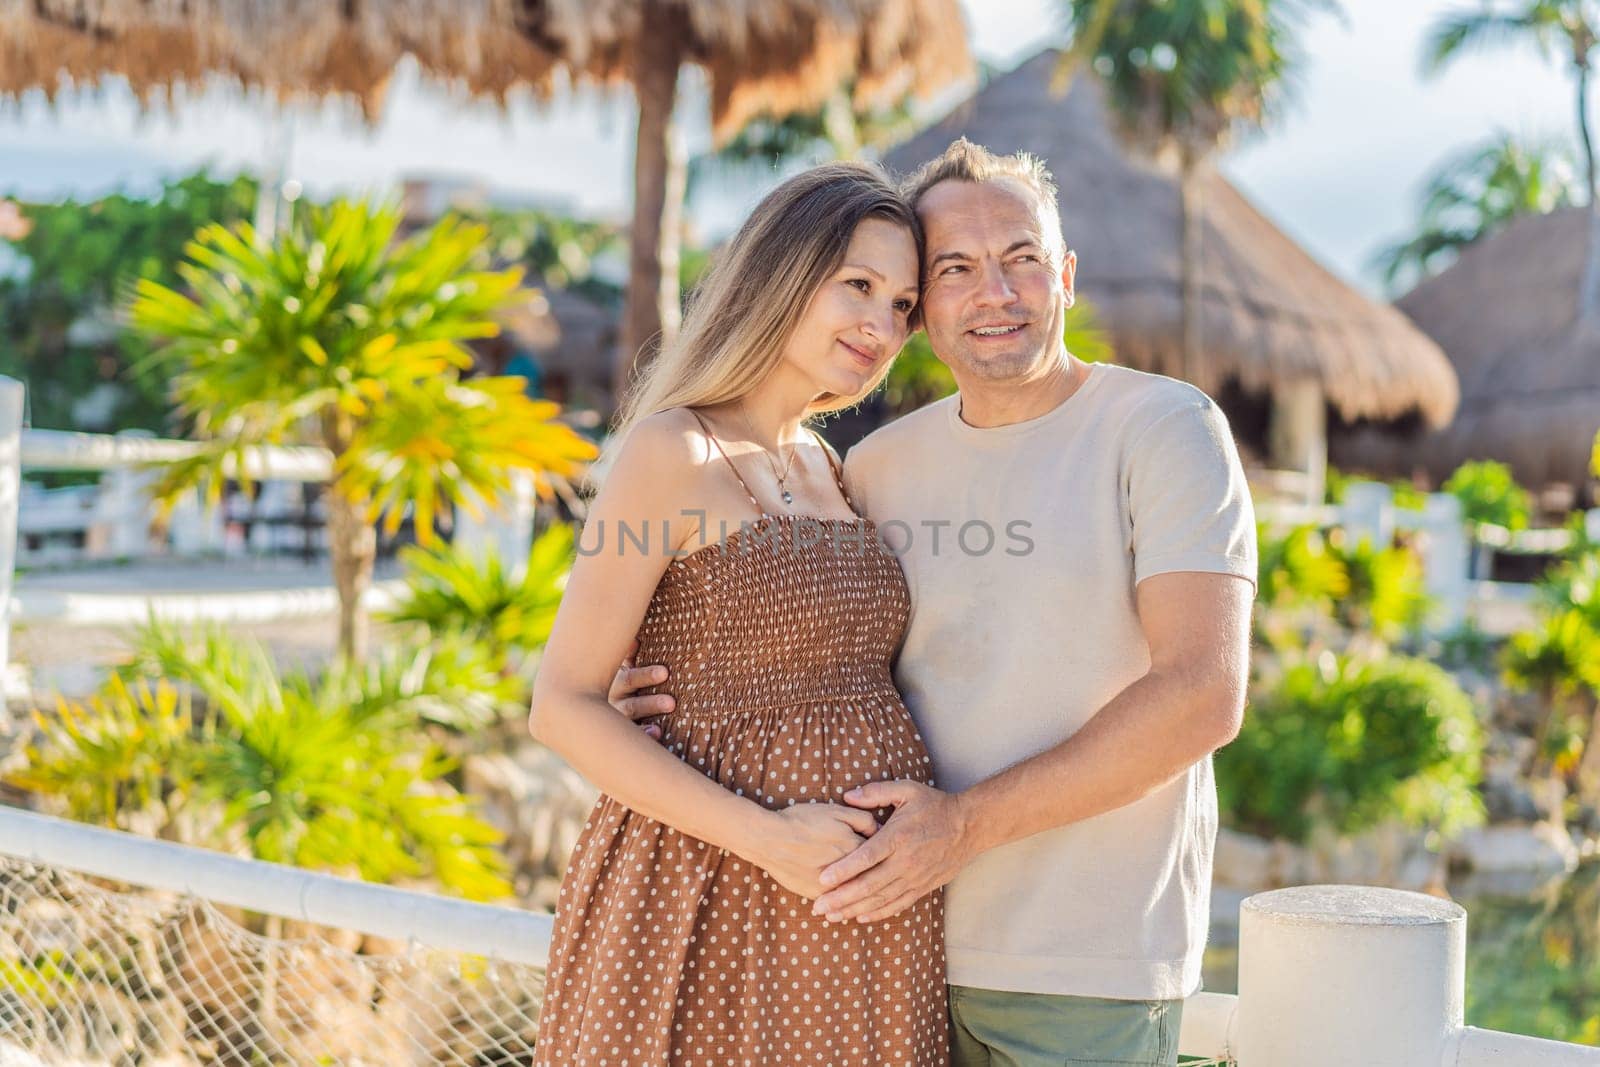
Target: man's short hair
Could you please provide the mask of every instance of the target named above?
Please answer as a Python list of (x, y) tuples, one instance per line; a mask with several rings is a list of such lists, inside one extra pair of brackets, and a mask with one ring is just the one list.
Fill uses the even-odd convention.
[(1046, 231), (1043, 236), (1050, 252), (1058, 257), (1065, 253), (1065, 242), (1061, 227), (1055, 180), (1042, 159), (1027, 152), (999, 155), (962, 137), (951, 143), (941, 155), (925, 163), (905, 180), (902, 191), (914, 210), (919, 209), (921, 200), (935, 185), (947, 181), (979, 183), (1003, 179), (1016, 179), (1032, 191), (1039, 200)]

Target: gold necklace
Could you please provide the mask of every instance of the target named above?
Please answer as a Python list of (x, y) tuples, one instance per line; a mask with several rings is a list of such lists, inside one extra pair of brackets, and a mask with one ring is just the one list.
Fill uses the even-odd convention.
[(757, 443), (761, 452), (773, 473), (779, 487), (781, 498), (786, 505), (794, 503), (792, 494), (786, 487), (786, 480), (791, 470), (798, 451), (798, 444), (791, 449), (788, 460), (781, 474), (768, 449), (759, 445), (757, 437), (744, 406), (740, 404), (739, 411), (753, 442)]

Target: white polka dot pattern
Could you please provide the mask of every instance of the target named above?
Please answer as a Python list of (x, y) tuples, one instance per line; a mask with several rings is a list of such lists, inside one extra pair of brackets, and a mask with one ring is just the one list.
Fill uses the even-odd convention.
[[(601, 797), (578, 841), (557, 908), (536, 1065), (710, 1066), (943, 1067), (948, 1063), (941, 892), (928, 895), (891, 921), (829, 924), (758, 868)], [(909, 598), (898, 563), (878, 543), (868, 520), (820, 520), (833, 539), (796, 536), (805, 520), (767, 515), (747, 530), (674, 563), (663, 577), (641, 627), (638, 663), (667, 663), (678, 710), (656, 720), (671, 751), (725, 786), (770, 808), (840, 798), (864, 782), (895, 778), (929, 781), (929, 758), (890, 676), (890, 663), (908, 616)]]

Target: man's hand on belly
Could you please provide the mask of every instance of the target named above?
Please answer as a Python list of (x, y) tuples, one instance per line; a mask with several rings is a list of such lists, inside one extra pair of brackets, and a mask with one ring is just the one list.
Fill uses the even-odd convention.
[(822, 885), (831, 888), (814, 902), (813, 914), (826, 916), (829, 921), (876, 921), (896, 915), (927, 894), (951, 881), (972, 857), (971, 838), (964, 807), (956, 796), (908, 779), (870, 783), (844, 794), (845, 803), (863, 808), (893, 807), (893, 814), (875, 835), (822, 872)]
[[(675, 706), (674, 698), (666, 694), (640, 696), (635, 694), (642, 689), (665, 683), (668, 678), (668, 670), (664, 665), (635, 666), (635, 658), (639, 645), (635, 639), (613, 679), (608, 694), (608, 703), (634, 721), (671, 712)], [(645, 733), (659, 740), (662, 736), (661, 728), (653, 723), (644, 727)]]

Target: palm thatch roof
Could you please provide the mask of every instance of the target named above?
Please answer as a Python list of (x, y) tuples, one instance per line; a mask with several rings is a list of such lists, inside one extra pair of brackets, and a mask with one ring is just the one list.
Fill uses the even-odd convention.
[(1461, 378), (1462, 400), (1456, 417), (1444, 430), (1403, 439), (1370, 429), (1335, 443), (1336, 457), (1346, 463), (1406, 475), (1420, 468), (1438, 480), (1467, 459), (1493, 458), (1509, 463), (1524, 484), (1586, 484), (1591, 446), (1600, 427), (1600, 323), (1582, 320), (1577, 312), (1579, 284), (1588, 246), (1587, 209), (1579, 207), (1516, 220), (1501, 231), (1468, 247), (1454, 264), (1401, 298), (1396, 305), (1445, 350)]
[[(1336, 411), (1346, 419), (1391, 419), (1415, 412), (1433, 426), (1448, 422), (1457, 401), (1456, 376), (1439, 348), (1395, 310), (1366, 297), (1331, 274), (1259, 212), (1222, 176), (1210, 171), (1202, 178), (1201, 333), (1205, 359), (1194, 383), (1215, 394), (1232, 378), (1247, 390), (1264, 392), (1274, 385), (1313, 378)], [(907, 173), (962, 135), (997, 152), (1027, 151), (1043, 158), (1056, 177), (1064, 234), (1079, 258), (1078, 290), (1093, 303), (1123, 363), (1176, 375), (1181, 364), (1180, 190), (1176, 178), (1131, 156), (1116, 137), (1102, 89), (1093, 77), (1077, 77), (1064, 98), (1050, 91), (1059, 53), (1048, 50), (993, 81), (942, 121), (891, 152), (886, 162)]]
[(689, 57), (709, 72), (714, 128), (720, 140), (758, 114), (818, 106), (842, 83), (851, 82), (863, 100), (941, 88), (954, 72), (970, 70), (959, 0), (361, 0), (273, 0), (267, 3), (229, 0), (0, 0), (0, 99), (38, 88), (52, 95), (64, 84), (85, 85), (120, 76), (147, 102), (217, 76), (280, 97), (352, 97), (369, 117), (377, 114), (394, 67), (409, 53), (428, 76), (498, 101), (520, 87), (546, 97), (566, 81), (606, 83), (625, 79), (648, 4), (669, 10), (685, 37)]

